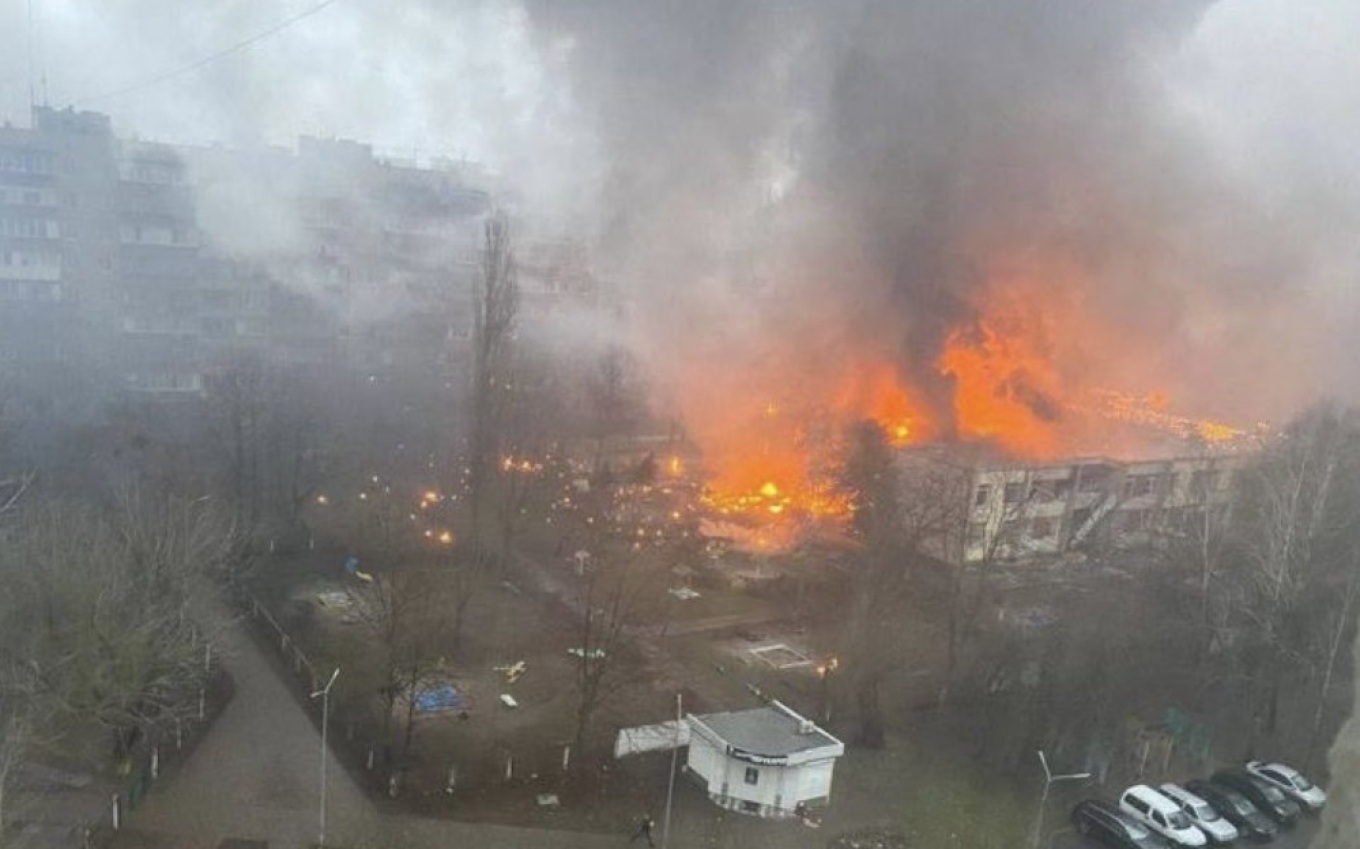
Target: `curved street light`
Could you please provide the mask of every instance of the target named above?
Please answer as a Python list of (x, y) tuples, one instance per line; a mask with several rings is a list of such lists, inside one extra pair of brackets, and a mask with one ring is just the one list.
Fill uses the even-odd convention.
[(329, 693), (340, 672), (340, 668), (336, 667), (325, 686), (310, 694), (309, 698), (314, 699), (321, 696), (323, 705), (320, 769), (320, 802), (318, 847), (325, 847), (326, 825), (327, 778), (327, 741)]
[(1044, 772), (1045, 781), (1034, 828), (1031, 844), (1032, 849), (1038, 849), (1045, 815), (1047, 799), (1051, 785), (1061, 781), (1090, 779), (1091, 773), (1079, 773), (1052, 775), (1043, 750), (1038, 750), (1038, 756)]

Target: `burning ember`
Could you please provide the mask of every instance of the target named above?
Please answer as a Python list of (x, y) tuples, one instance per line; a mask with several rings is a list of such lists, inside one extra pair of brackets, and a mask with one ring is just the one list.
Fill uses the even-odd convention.
[(1224, 450), (1250, 442), (1250, 432), (1218, 421), (1196, 419), (1172, 413), (1165, 392), (1117, 392), (1094, 383), (1122, 337), (1118, 329), (1098, 320), (1084, 302), (1084, 275), (1073, 263), (1026, 259), (994, 269), (992, 282), (982, 290), (972, 315), (951, 330), (933, 366), (952, 386), (952, 409), (933, 410), (890, 358), (853, 354), (841, 365), (815, 359), (800, 380), (772, 368), (765, 383), (783, 388), (776, 398), (747, 405), (732, 404), (750, 390), (739, 383), (730, 386), (719, 403), (722, 419), (694, 428), (708, 474), (702, 504), (714, 525), (705, 532), (730, 538), (738, 548), (761, 551), (783, 550), (818, 532), (843, 530), (852, 508), (852, 497), (839, 487), (845, 432), (854, 422), (874, 421), (895, 449), (951, 437), (964, 441), (990, 443), (1018, 459), (1040, 460), (1078, 454), (1133, 456), (1181, 450), (1169, 440)]

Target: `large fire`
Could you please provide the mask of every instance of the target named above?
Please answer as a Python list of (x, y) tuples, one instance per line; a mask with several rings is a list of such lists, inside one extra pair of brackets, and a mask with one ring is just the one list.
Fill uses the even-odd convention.
[[(825, 352), (834, 369), (821, 360), (801, 380), (774, 373), (768, 383), (781, 389), (774, 398), (743, 397), (740, 388), (725, 395), (722, 425), (695, 433), (707, 470), (704, 505), (730, 532), (733, 524), (751, 528), (744, 546), (764, 550), (788, 548), (812, 528), (842, 527), (852, 508), (853, 494), (844, 492), (839, 476), (847, 425), (864, 420), (876, 422), (891, 445), (901, 447), (951, 436), (963, 441), (986, 442), (1021, 460), (1042, 460), (1082, 454), (1130, 455), (1167, 450), (1166, 440), (1194, 441), (1207, 446), (1233, 445), (1250, 436), (1246, 431), (1226, 424), (1174, 414), (1166, 394), (1155, 389), (1124, 393), (1100, 385), (1102, 356), (1120, 341), (1117, 330), (1098, 321), (1084, 303), (1081, 271), (1070, 264), (1024, 262), (994, 268), (990, 284), (982, 289), (972, 315), (954, 327), (933, 367), (952, 387), (952, 410), (933, 411), (888, 356)], [(1164, 443), (1153, 449), (1150, 434)]]

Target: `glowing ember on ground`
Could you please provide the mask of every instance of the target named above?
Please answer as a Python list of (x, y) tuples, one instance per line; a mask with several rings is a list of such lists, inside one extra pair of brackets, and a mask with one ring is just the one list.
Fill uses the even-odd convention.
[[(1115, 392), (1104, 388), (1103, 380), (1126, 380), (1134, 385), (1161, 377), (1129, 359), (1140, 341), (1089, 298), (1091, 271), (1085, 258), (1033, 251), (1001, 258), (986, 266), (987, 282), (975, 289), (970, 312), (948, 329), (936, 360), (911, 367), (878, 339), (853, 340), (843, 356), (810, 355), (801, 342), (782, 348), (756, 350), (747, 370), (725, 363), (684, 380), (686, 418), (706, 469), (702, 507), (729, 532), (734, 524), (754, 529), (746, 546), (768, 551), (794, 545), (821, 527), (843, 528), (851, 510), (850, 498), (837, 487), (848, 427), (867, 420), (878, 424), (891, 448), (903, 448), (944, 439), (985, 443), (1018, 460), (1032, 461), (1087, 454), (1131, 457), (1199, 449), (1229, 450), (1253, 444), (1254, 432), (1218, 421), (1177, 415), (1164, 394)], [(1167, 436), (1188, 443), (1182, 447), (1169, 444)], [(929, 367), (938, 377), (918, 377)]]

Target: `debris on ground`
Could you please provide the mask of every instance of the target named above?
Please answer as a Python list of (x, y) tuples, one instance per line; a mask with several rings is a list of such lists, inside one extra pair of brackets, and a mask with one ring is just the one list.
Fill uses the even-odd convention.
[(876, 827), (847, 832), (832, 839), (827, 843), (827, 849), (909, 849), (910, 844), (906, 836), (896, 829)]

